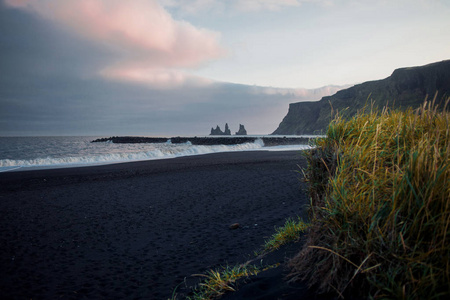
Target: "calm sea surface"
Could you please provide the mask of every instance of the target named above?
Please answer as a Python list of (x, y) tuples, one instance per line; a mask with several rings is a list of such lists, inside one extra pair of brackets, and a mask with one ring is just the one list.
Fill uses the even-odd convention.
[(151, 143), (143, 144), (115, 144), (110, 142), (98, 143), (91, 143), (91, 141), (100, 137), (0, 137), (0, 171), (21, 170), (33, 168), (54, 168), (101, 164), (156, 159), (163, 159), (183, 156), (222, 152), (257, 150), (302, 150), (310, 147), (303, 145), (278, 146), (274, 147), (264, 147), (264, 143), (259, 139), (254, 142), (237, 145), (223, 145), (207, 146), (193, 145), (189, 143), (181, 144), (161, 143), (155, 144)]

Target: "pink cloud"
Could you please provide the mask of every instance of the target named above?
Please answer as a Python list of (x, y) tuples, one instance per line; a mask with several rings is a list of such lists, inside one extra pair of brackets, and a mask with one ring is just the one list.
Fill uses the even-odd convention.
[[(133, 81), (136, 77), (149, 79), (148, 83), (158, 85), (159, 80), (150, 80), (157, 74), (161, 74), (161, 70), (167, 69), (166, 74), (181, 73), (181, 69), (196, 68), (211, 61), (224, 56), (225, 52), (219, 44), (219, 34), (209, 30), (196, 27), (186, 22), (174, 20), (170, 14), (155, 0), (64, 0), (5, 0), (6, 4), (12, 7), (28, 10), (54, 22), (65, 26), (82, 37), (101, 44), (121, 54), (121, 59), (99, 71), (101, 75), (119, 80)], [(180, 76), (168, 76), (167, 81), (173, 78), (175, 85), (179, 84)], [(148, 76), (137, 76), (134, 74), (143, 74), (149, 72)]]
[(117, 68), (107, 68), (101, 71), (101, 75), (109, 79), (125, 81), (141, 84), (149, 84), (153, 87), (156, 87), (160, 89), (167, 89), (185, 86), (206, 86), (214, 82), (213, 81), (203, 78), (191, 75), (183, 71), (170, 69), (141, 68), (121, 66)]
[(190, 14), (194, 14), (201, 11), (212, 11), (221, 12), (224, 10), (247, 12), (252, 12), (266, 10), (276, 11), (285, 8), (299, 6), (304, 2), (324, 1), (322, 0), (229, 0), (225, 1), (219, 0), (160, 0), (161, 4), (167, 7), (174, 7), (180, 9), (184, 12)]

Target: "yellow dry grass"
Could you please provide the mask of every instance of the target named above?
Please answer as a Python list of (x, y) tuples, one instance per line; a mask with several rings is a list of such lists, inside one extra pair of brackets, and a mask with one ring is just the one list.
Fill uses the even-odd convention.
[[(306, 174), (312, 199), (311, 214), (311, 227), (307, 244), (303, 250), (292, 262), (294, 278), (308, 278), (313, 286), (317, 284), (324, 291), (334, 290), (341, 295), (351, 286), (366, 287), (364, 296), (391, 299), (441, 299), (450, 295), (450, 128), (450, 115), (445, 108), (439, 112), (433, 105), (426, 103), (418, 110), (396, 111), (384, 110), (380, 112), (361, 113), (349, 120), (337, 116), (330, 125), (326, 137), (317, 141), (317, 148), (308, 155), (309, 166)], [(312, 264), (316, 264), (309, 271), (304, 269)]]

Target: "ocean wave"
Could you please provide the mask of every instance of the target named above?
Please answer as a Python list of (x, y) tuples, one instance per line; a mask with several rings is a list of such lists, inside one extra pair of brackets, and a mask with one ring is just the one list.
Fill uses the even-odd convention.
[(23, 167), (43, 167), (81, 165), (104, 164), (122, 162), (147, 160), (173, 158), (178, 157), (223, 152), (258, 150), (264, 148), (264, 142), (258, 138), (255, 142), (236, 145), (215, 145), (211, 146), (193, 145), (189, 142), (177, 145), (169, 143), (163, 144), (152, 144), (152, 149), (148, 151), (132, 152), (122, 152), (106, 153), (99, 155), (72, 156), (64, 157), (50, 157), (20, 160), (6, 159), (0, 160), (0, 168)]

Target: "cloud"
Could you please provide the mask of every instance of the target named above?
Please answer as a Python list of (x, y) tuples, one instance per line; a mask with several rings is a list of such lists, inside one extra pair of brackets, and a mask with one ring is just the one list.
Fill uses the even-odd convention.
[[(149, 0), (135, 0), (131, 1), (117, 0), (5, 0), (6, 5), (34, 13), (59, 25), (63, 25), (80, 36), (109, 49), (115, 53), (115, 60), (99, 71), (100, 75), (110, 79), (141, 82), (158, 88), (163, 81), (163, 87), (176, 86), (188, 83), (195, 84), (198, 78), (186, 75), (186, 70), (198, 68), (209, 62), (223, 57), (226, 53), (219, 43), (220, 35), (216, 32), (194, 26), (187, 22), (175, 20), (157, 1)], [(198, 84), (204, 84), (204, 80), (199, 79)]]
[(133, 83), (144, 84), (148, 84), (150, 83), (160, 89), (169, 89), (174, 87), (191, 86), (199, 87), (208, 85), (213, 83), (213, 81), (208, 79), (188, 74), (188, 73), (176, 70), (151, 68), (147, 69), (140, 67), (132, 67), (121, 66), (116, 68), (113, 67), (104, 69), (100, 72), (104, 77), (115, 80), (127, 81)]
[(170, 8), (174, 8), (188, 14), (194, 14), (205, 11), (222, 12), (225, 10), (229, 11), (244, 12), (273, 11), (278, 11), (283, 9), (287, 9), (300, 6), (304, 3), (316, 3), (320, 5), (327, 6), (332, 5), (334, 0), (229, 0), (225, 1), (215, 0), (161, 0), (160, 3), (164, 6)]
[(271, 87), (253, 86), (250, 93), (257, 95), (280, 96), (289, 96), (296, 101), (316, 101), (321, 99), (322, 97), (334, 94), (338, 91), (347, 88), (352, 85), (343, 85), (339, 86), (335, 85), (328, 85), (322, 87), (313, 89), (299, 88), (281, 88)]
[[(1, 49), (0, 61), (0, 135), (162, 135), (166, 136), (187, 135), (208, 135), (211, 127), (228, 123), (233, 132), (238, 130), (239, 123), (244, 124), (251, 134), (267, 134), (273, 131), (286, 114), (290, 103), (299, 101), (302, 97), (287, 89), (259, 90), (253, 86), (221, 83), (207, 84), (185, 72), (171, 72), (171, 68), (153, 68), (150, 73), (144, 69), (141, 73), (132, 68), (125, 74), (114, 74), (114, 71), (127, 71), (126, 64), (120, 65), (109, 64), (111, 53), (93, 43), (75, 36), (49, 22), (43, 22), (41, 17), (18, 10), (13, 10), (0, 5), (0, 45), (9, 45)], [(109, 75), (121, 78), (133, 78), (132, 81), (118, 82), (89, 75), (95, 70), (107, 70)], [(132, 82), (143, 82), (157, 81), (160, 89), (149, 89), (142, 85), (128, 84)], [(166, 87), (177, 84), (189, 85), (174, 90)], [(192, 82), (203, 85), (192, 89)], [(145, 78), (154, 75), (151, 79)]]
[(273, 11), (275, 10), (279, 10), (283, 8), (300, 6), (303, 1), (293, 0), (234, 0), (234, 4), (236, 8), (242, 11), (248, 11), (269, 10)]
[(202, 11), (212, 11), (210, 10), (218, 11), (222, 11), (225, 7), (226, 3), (225, 1), (209, 0), (160, 0), (161, 4), (166, 7), (175, 8), (181, 9), (184, 13), (191, 14), (195, 14)]

